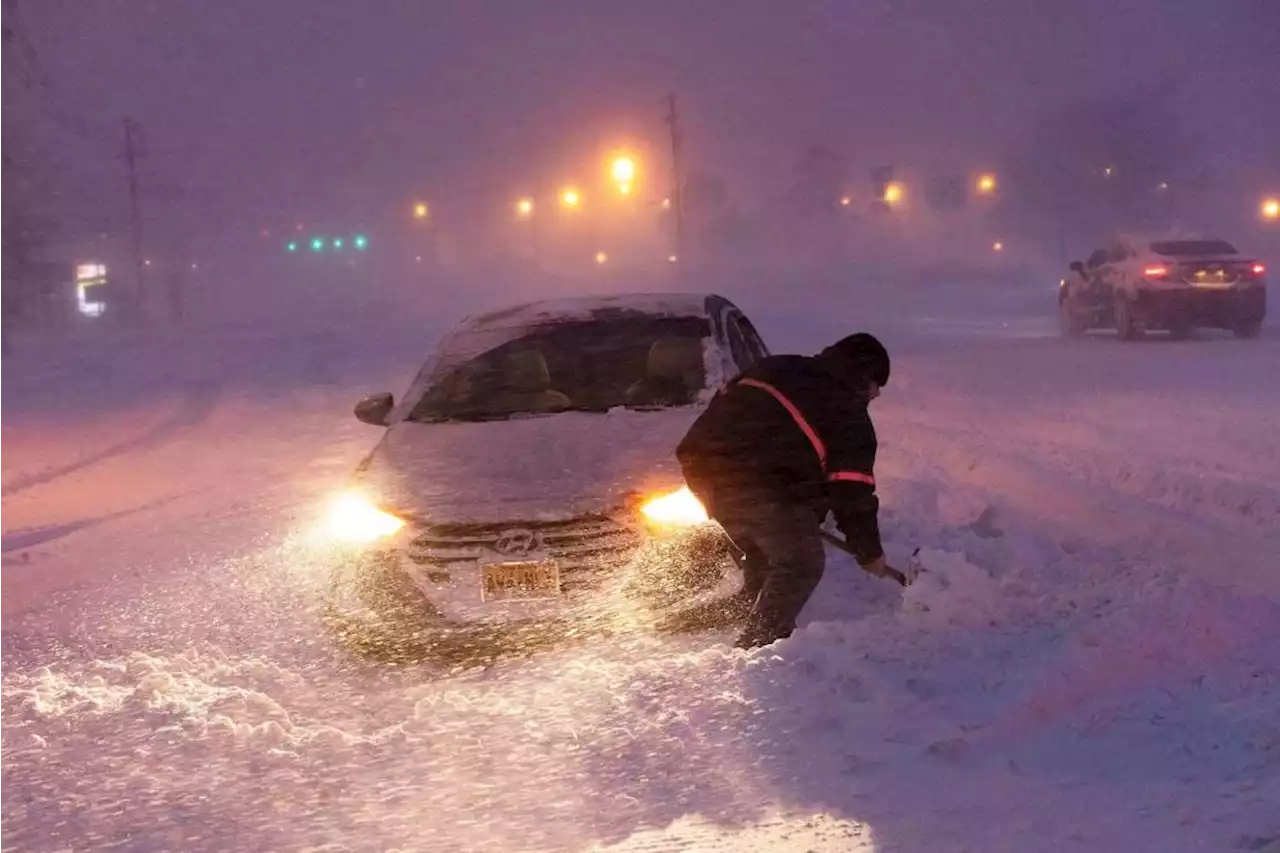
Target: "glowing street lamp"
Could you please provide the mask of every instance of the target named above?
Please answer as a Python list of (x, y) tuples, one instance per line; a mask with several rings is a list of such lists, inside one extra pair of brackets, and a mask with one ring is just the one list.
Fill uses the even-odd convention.
[(595, 261), (598, 265), (602, 265), (608, 262), (608, 254), (603, 251), (598, 251), (595, 256)]
[(977, 192), (982, 195), (990, 195), (994, 193), (997, 187), (997, 180), (995, 174), (985, 173), (977, 177), (976, 186)]
[(900, 204), (903, 200), (905, 196), (905, 188), (900, 182), (892, 181), (885, 186), (883, 198), (884, 202), (892, 206)]
[(624, 192), (630, 192), (629, 188), (635, 182), (637, 170), (636, 162), (631, 156), (621, 155), (614, 158), (610, 165), (610, 174), (612, 181), (621, 187), (628, 187)]
[(1264, 200), (1259, 208), (1263, 219), (1274, 222), (1280, 220), (1280, 198), (1272, 197)]
[(672, 206), (672, 202), (671, 198), (667, 197), (662, 199), (661, 204), (661, 208), (664, 210), (670, 210)]
[(840, 198), (839, 202), (842, 207), (849, 207), (852, 203), (852, 198), (849, 196), (844, 196)]
[(518, 217), (524, 219), (528, 219), (533, 215), (535, 207), (534, 202), (532, 198), (525, 197), (519, 199), (515, 204), (515, 210)]
[(413, 218), (420, 220), (424, 220), (428, 218), (429, 214), (429, 206), (424, 202), (416, 202), (413, 207)]
[(992, 245), (992, 250), (998, 253), (1003, 251), (1004, 247), (1003, 242), (999, 241), (995, 241)]
[(559, 195), (560, 204), (564, 209), (575, 210), (580, 207), (582, 199), (580, 191), (576, 188), (572, 187), (567, 187), (562, 189)]

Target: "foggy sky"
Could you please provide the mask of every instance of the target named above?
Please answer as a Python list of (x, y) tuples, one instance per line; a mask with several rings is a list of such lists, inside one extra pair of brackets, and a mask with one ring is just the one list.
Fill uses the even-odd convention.
[(19, 20), (48, 94), (56, 113), (56, 153), (75, 164), (71, 172), (83, 192), (73, 205), (80, 221), (119, 217), (120, 116), (138, 119), (147, 140), (146, 178), (163, 203), (239, 219), (319, 215), (336, 206), (373, 211), (420, 195), (447, 206), (486, 205), (558, 182), (591, 178), (603, 145), (639, 145), (658, 168), (666, 168), (660, 97), (679, 91), (686, 115), (690, 166), (718, 172), (744, 197), (767, 196), (786, 183), (799, 150), (812, 142), (836, 146), (859, 168), (880, 162), (990, 166), (1040, 108), (1080, 97), (1165, 81), (1184, 92), (1187, 118), (1213, 137), (1218, 160), (1241, 181), (1275, 181), (1280, 169), (1280, 72), (1277, 68), (1280, 4), (1269, 0), (1150, 0), (1067, 2), (947, 0), (604, 2), (445, 2), (301, 0), (18, 0)]

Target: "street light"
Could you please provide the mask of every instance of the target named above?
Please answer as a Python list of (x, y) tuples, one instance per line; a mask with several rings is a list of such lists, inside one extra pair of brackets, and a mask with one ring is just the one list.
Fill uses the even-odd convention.
[(883, 201), (891, 206), (899, 204), (903, 201), (905, 194), (905, 187), (899, 182), (895, 181), (891, 181), (885, 185)]
[(428, 218), (429, 212), (429, 206), (424, 202), (418, 202), (414, 204), (413, 211), (413, 218), (420, 220), (424, 220)]
[(994, 193), (997, 187), (997, 180), (995, 174), (985, 173), (977, 177), (976, 186), (977, 192), (982, 195), (990, 195)]
[(563, 208), (574, 210), (580, 207), (582, 198), (579, 190), (574, 187), (567, 187), (561, 190), (559, 197), (560, 203)]
[(999, 241), (995, 241), (992, 245), (993, 251), (998, 252), (1002, 252), (1004, 248), (1003, 242)]
[(842, 207), (849, 207), (852, 203), (852, 198), (849, 196), (842, 196), (839, 202)]
[[(621, 187), (628, 187), (635, 182), (637, 170), (636, 162), (631, 156), (621, 155), (614, 158), (610, 166), (611, 179)], [(629, 189), (623, 191), (629, 192)]]
[(595, 261), (598, 265), (602, 265), (608, 262), (608, 254), (603, 251), (598, 251), (595, 256)]
[(1275, 221), (1280, 220), (1280, 198), (1272, 197), (1264, 200), (1261, 205), (1260, 209), (1262, 217), (1266, 220), (1271, 221)]
[(530, 218), (533, 214), (535, 207), (534, 202), (532, 198), (524, 197), (516, 201), (515, 208), (517, 216), (524, 219)]

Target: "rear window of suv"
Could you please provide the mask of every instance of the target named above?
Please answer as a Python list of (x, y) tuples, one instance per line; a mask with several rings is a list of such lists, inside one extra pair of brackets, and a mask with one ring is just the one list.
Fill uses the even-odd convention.
[(1229, 255), (1237, 253), (1237, 249), (1230, 243), (1220, 240), (1181, 240), (1156, 242), (1151, 244), (1151, 249), (1154, 253), (1167, 256)]

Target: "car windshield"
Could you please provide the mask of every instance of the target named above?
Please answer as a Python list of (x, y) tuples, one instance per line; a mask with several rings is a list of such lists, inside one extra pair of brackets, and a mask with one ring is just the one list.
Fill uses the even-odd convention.
[(656, 317), (643, 315), (632, 318), (566, 322), (533, 327), (524, 335), (458, 365), (427, 389), (407, 419), (422, 422), (499, 420), (515, 416), (542, 415), (565, 411), (603, 412), (616, 407), (644, 409), (691, 405), (706, 385), (703, 345), (710, 332), (708, 320), (695, 317)]
[(1180, 240), (1156, 242), (1151, 244), (1151, 250), (1157, 254), (1168, 256), (1230, 255), (1238, 253), (1236, 249), (1231, 243), (1220, 240)]

